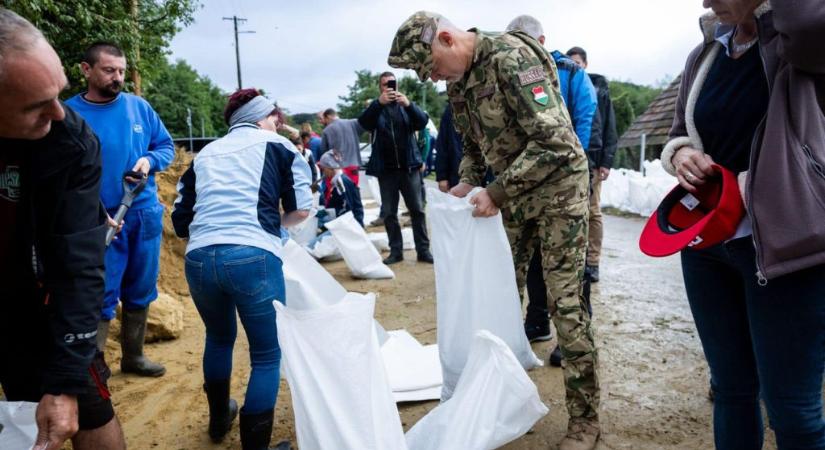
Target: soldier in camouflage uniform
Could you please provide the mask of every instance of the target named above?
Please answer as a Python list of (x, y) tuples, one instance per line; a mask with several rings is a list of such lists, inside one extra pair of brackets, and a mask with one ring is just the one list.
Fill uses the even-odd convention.
[(460, 168), (461, 183), (449, 192), (462, 198), (480, 184), (488, 165), (494, 172), (497, 179), (470, 199), (476, 216), (493, 216), (501, 209), (513, 253), (519, 290), (523, 291), (527, 268), (536, 244), (540, 245), (548, 295), (562, 353), (568, 412), (571, 418), (560, 449), (593, 449), (600, 431), (598, 420), (599, 389), (597, 373), (597, 356), (588, 314), (581, 293), (587, 237), (588, 207), (588, 164), (560, 95), (555, 63), (537, 41), (522, 32), (487, 33), (472, 29), (464, 32), (436, 13), (418, 12), (406, 20), (397, 31), (388, 60), (390, 66), (415, 70), (421, 80), (446, 80), (457, 129), (463, 136), (464, 153)]

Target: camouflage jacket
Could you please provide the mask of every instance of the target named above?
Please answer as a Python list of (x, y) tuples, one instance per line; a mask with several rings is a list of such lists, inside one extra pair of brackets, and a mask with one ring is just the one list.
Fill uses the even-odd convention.
[(486, 188), (496, 205), (510, 210), (516, 220), (529, 219), (548, 209), (560, 209), (586, 200), (588, 193), (588, 168), (586, 156), (575, 133), (560, 94), (558, 77), (554, 61), (537, 41), (520, 32), (501, 34), (472, 31), (477, 33), (474, 59), (471, 67), (462, 80), (448, 84), (448, 94), (453, 109), (456, 128), (463, 136), (464, 153), (459, 170), (462, 182), (479, 185), (489, 164), (497, 179)]

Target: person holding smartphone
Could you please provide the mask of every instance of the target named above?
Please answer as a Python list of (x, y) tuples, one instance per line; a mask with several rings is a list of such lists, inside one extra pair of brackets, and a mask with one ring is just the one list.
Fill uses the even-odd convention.
[(403, 242), (397, 214), (400, 192), (411, 215), (414, 238), (418, 261), (432, 263), (433, 258), (430, 252), (422, 196), (422, 179), (420, 172), (423, 162), (415, 139), (414, 132), (425, 128), (429, 120), (428, 114), (398, 91), (396, 78), (392, 72), (384, 72), (379, 77), (380, 96), (370, 104), (358, 119), (359, 124), (365, 129), (371, 132), (373, 137), (372, 150), (366, 173), (378, 178), (384, 214), (384, 224), (389, 237), (390, 255), (384, 260), (384, 264), (393, 264), (403, 260)]

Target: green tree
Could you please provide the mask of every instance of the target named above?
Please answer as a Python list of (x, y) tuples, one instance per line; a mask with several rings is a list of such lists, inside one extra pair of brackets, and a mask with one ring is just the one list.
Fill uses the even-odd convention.
[(200, 75), (182, 59), (171, 65), (164, 60), (152, 80), (145, 85), (145, 97), (159, 114), (170, 133), (175, 137), (188, 137), (189, 133), (187, 122), (187, 108), (191, 109), (192, 130), (194, 136), (201, 136), (201, 124), (205, 137), (223, 136), (227, 130), (223, 115), (227, 97), (209, 78)]
[(66, 95), (71, 95), (81, 90), (85, 84), (79, 66), (85, 47), (96, 41), (109, 41), (121, 46), (126, 53), (128, 64), (138, 72), (131, 71), (127, 88), (132, 89), (134, 76), (137, 72), (148, 81), (156, 74), (166, 57), (168, 44), (181, 27), (192, 22), (194, 12), (199, 6), (199, 0), (0, 0), (0, 5), (12, 10), (29, 20), (42, 31), (58, 53), (66, 68), (70, 83), (70, 88)]
[(644, 112), (650, 104), (662, 91), (662, 89), (639, 85), (630, 82), (610, 80), (609, 83), (610, 95), (616, 116), (617, 130), (618, 135), (621, 136), (638, 116)]
[(349, 92), (344, 96), (339, 96), (340, 102), (337, 106), (339, 116), (343, 118), (357, 118), (365, 108), (368, 101), (375, 99), (379, 96), (378, 78), (379, 73), (373, 73), (368, 70), (364, 69), (355, 72), (356, 76), (356, 80), (352, 85), (348, 86)]
[[(357, 118), (367, 106), (367, 102), (376, 99), (379, 95), (379, 80), (380, 72), (372, 73), (367, 69), (356, 71), (356, 81), (348, 87), (349, 91), (345, 96), (339, 96), (340, 102), (337, 106), (339, 115), (344, 118)], [(419, 105), (427, 112), (437, 125), (446, 105), (446, 98), (438, 93), (433, 83), (429, 81), (422, 83), (416, 77), (406, 76), (398, 79), (398, 91), (404, 93), (412, 101)]]
[[(661, 93), (663, 89), (640, 85), (632, 83), (613, 80), (609, 82), (610, 93), (616, 117), (617, 132), (620, 137), (628, 129), (635, 119), (645, 111), (653, 100)], [(639, 171), (640, 148), (630, 148), (628, 149), (619, 149), (614, 160), (614, 167), (631, 168)], [(646, 150), (646, 159), (656, 158), (661, 149), (650, 145)]]

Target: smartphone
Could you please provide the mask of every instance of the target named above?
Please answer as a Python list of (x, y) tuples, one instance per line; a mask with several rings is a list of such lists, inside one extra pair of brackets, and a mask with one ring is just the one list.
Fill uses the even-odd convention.
[(387, 88), (394, 90), (398, 89), (397, 88), (397, 84), (395, 79), (390, 79), (392, 80), (387, 80)]

